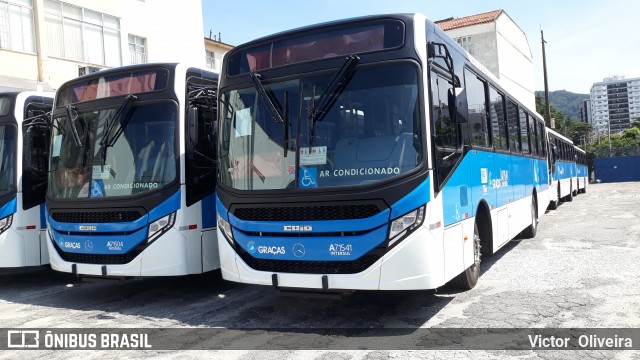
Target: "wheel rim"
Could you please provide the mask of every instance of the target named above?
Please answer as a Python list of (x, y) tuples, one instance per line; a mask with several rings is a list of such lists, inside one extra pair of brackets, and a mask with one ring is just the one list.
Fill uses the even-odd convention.
[(535, 230), (537, 225), (537, 220), (535, 208), (535, 202), (532, 202), (531, 207), (532, 228)]
[(480, 266), (481, 260), (481, 252), (480, 237), (475, 231), (474, 234), (474, 263), (472, 266), (472, 271), (474, 272), (478, 271)]

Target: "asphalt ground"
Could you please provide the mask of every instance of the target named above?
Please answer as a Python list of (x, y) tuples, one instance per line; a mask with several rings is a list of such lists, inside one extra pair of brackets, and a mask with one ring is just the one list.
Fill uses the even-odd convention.
[[(284, 358), (341, 359), (423, 358), (430, 359), (489, 358), (546, 359), (640, 359), (640, 351), (509, 349), (509, 330), (517, 337), (535, 329), (548, 329), (559, 334), (566, 329), (619, 328), (640, 328), (640, 183), (591, 184), (586, 192), (541, 217), (536, 238), (513, 240), (491, 257), (483, 257), (479, 284), (471, 291), (459, 292), (447, 286), (438, 290), (394, 292), (356, 292), (338, 299), (303, 298), (284, 296), (270, 287), (238, 284), (222, 281), (219, 273), (181, 277), (133, 279), (122, 282), (89, 282), (44, 268), (0, 269), (0, 329), (26, 328), (33, 329), (65, 328), (99, 332), (139, 328), (163, 339), (150, 350), (97, 350), (93, 351), (27, 350), (3, 350), (0, 358), (67, 359), (182, 358), (277, 359)], [(465, 336), (475, 336), (488, 329), (494, 329), (470, 344), (465, 343)], [(166, 329), (179, 332), (167, 341)], [(493, 346), (497, 334), (507, 341)], [(446, 341), (430, 342), (434, 335)], [(459, 350), (423, 350), (433, 348), (450, 348)], [(634, 346), (638, 350), (640, 343), (638, 338)]]

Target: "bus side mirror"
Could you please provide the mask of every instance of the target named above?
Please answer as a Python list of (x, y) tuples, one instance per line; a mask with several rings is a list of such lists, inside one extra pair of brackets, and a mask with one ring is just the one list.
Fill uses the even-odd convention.
[(188, 111), (187, 121), (188, 127), (188, 134), (191, 144), (197, 144), (199, 136), (198, 131), (198, 125), (199, 111), (197, 107), (190, 107)]

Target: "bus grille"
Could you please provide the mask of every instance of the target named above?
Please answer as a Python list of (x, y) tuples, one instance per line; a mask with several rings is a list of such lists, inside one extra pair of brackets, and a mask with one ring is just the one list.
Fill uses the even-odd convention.
[(56, 211), (51, 213), (52, 219), (58, 222), (75, 223), (103, 223), (126, 222), (131, 222), (137, 220), (144, 215), (137, 211), (116, 211), (94, 212), (58, 212)]
[(351, 274), (358, 273), (365, 270), (375, 263), (381, 256), (372, 254), (367, 254), (356, 260), (352, 261), (304, 261), (282, 260), (259, 259), (252, 256), (245, 252), (240, 251), (240, 255), (247, 265), (255, 270), (278, 273), (296, 273), (319, 274)]
[(142, 249), (135, 249), (125, 254), (92, 254), (74, 253), (62, 251), (56, 243), (52, 241), (57, 252), (64, 261), (74, 263), (108, 265), (117, 265), (130, 263), (132, 261), (142, 252)]
[(234, 210), (234, 214), (239, 220), (254, 221), (305, 221), (340, 220), (344, 220), (368, 218), (380, 213), (380, 209), (375, 205), (371, 204), (365, 205), (350, 205), (328, 206), (292, 207), (238, 208)]

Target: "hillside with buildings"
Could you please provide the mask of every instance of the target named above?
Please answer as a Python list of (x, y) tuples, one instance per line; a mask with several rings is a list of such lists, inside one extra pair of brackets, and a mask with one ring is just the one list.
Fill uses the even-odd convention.
[[(563, 90), (551, 91), (549, 94), (549, 100), (550, 104), (569, 118), (576, 120), (580, 120), (580, 108), (584, 100), (588, 100), (590, 96), (587, 94), (579, 94)], [(544, 91), (536, 91), (535, 95), (544, 98)]]

